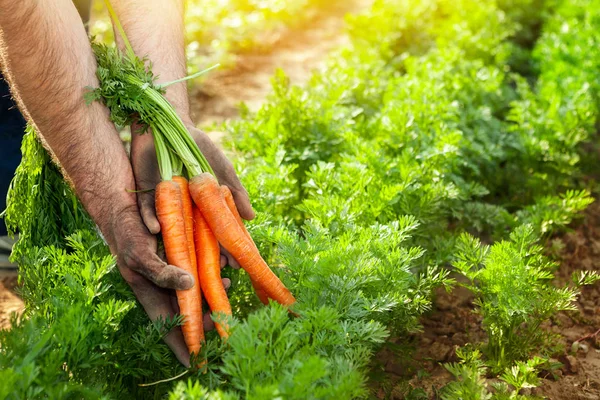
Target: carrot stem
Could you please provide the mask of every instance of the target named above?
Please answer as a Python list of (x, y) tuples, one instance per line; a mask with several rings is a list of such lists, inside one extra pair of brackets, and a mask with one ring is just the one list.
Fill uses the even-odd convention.
[(160, 175), (162, 180), (171, 180), (173, 175), (172, 165), (171, 163), (168, 149), (160, 132), (156, 129), (152, 129), (152, 133), (155, 145), (156, 152), (158, 163)]
[(215, 173), (191, 136), (185, 125), (172, 106), (156, 88), (148, 84), (143, 82), (138, 78), (132, 75), (126, 75), (126, 78), (129, 83), (140, 87), (150, 103), (156, 107), (152, 114), (144, 117), (152, 120), (153, 124), (160, 129), (166, 140), (175, 152), (181, 159), (191, 175), (194, 176), (207, 172), (213, 175)]
[(179, 177), (183, 176), (183, 164), (180, 158), (170, 149), (169, 151), (171, 162), (173, 174), (174, 177)]
[[(196, 77), (217, 67), (218, 64), (192, 75), (162, 84), (152, 84), (141, 80), (133, 74), (124, 74), (125, 82), (140, 87), (144, 96), (148, 101), (149, 109), (139, 110), (140, 119), (155, 129), (159, 130), (173, 150), (182, 161), (190, 174), (195, 176), (205, 172), (215, 175), (214, 171), (191, 136), (185, 125), (173, 107), (161, 93), (161, 90), (170, 85)], [(117, 30), (124, 41), (128, 57), (133, 61), (136, 57), (135, 53), (119, 20), (109, 0), (104, 0), (106, 7)]]
[(217, 63), (217, 64), (203, 70), (187, 76), (183, 78), (178, 79), (168, 82), (156, 85), (157, 89), (163, 89), (173, 84), (174, 84), (192, 79), (193, 79), (219, 67), (221, 63)]
[(110, 16), (123, 40), (128, 53), (128, 56), (133, 59), (136, 56), (126, 34), (109, 0), (104, 0), (104, 2), (110, 15)]

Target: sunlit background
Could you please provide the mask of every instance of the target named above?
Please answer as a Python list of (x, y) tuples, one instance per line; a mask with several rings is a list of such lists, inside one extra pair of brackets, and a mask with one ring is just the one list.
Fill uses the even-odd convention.
[[(268, 52), (279, 40), (282, 35), (294, 30), (300, 30), (315, 17), (328, 13), (340, 5), (349, 3), (341, 0), (187, 0), (185, 21), (188, 64), (190, 73), (219, 62), (226, 67), (234, 65), (237, 54), (251, 52)], [(112, 28), (102, 0), (93, 0), (93, 9), (90, 24), (90, 33), (100, 40), (109, 42), (113, 40)]]

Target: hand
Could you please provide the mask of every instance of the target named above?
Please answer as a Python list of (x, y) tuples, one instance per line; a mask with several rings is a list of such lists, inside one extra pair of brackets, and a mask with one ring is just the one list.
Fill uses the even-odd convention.
[[(151, 320), (155, 320), (161, 317), (172, 317), (177, 313), (176, 302), (173, 301), (174, 292), (168, 289), (177, 289), (184, 290), (190, 288), (194, 284), (192, 276), (188, 273), (174, 266), (168, 265), (157, 255), (157, 238), (151, 234), (143, 223), (137, 207), (132, 207), (115, 214), (109, 222), (106, 238), (112, 253), (117, 255), (117, 263), (121, 274), (132, 290)], [(175, 329), (165, 337), (165, 341), (172, 350), (179, 361), (189, 367), (189, 354), (180, 329)]]
[[(131, 160), (137, 187), (140, 191), (137, 195), (138, 203), (143, 221), (150, 232), (156, 234), (160, 232), (160, 226), (156, 216), (154, 192), (145, 190), (154, 188), (160, 182), (160, 178), (153, 140), (151, 134), (141, 134), (132, 133)], [(229, 186), (241, 217), (247, 220), (253, 219), (255, 215), (250, 202), (248, 194), (236, 174), (232, 164), (223, 153), (204, 132), (194, 127), (192, 123), (188, 121), (187, 126), (190, 133), (207, 159), (214, 171), (220, 184)], [(221, 264), (225, 262), (235, 268), (240, 268), (237, 263), (223, 248)]]
[[(174, 284), (178, 279), (170, 276), (171, 269), (187, 274), (176, 267), (168, 266), (157, 254), (157, 240), (154, 235), (160, 232), (160, 225), (156, 217), (154, 191), (143, 191), (154, 188), (160, 181), (160, 177), (152, 135), (132, 133), (131, 161), (136, 183), (139, 211), (138, 216), (139, 222), (134, 229), (123, 229), (124, 237), (115, 241), (124, 245), (112, 252), (119, 255), (119, 268), (123, 277), (129, 284), (151, 320), (167, 316), (172, 316), (179, 312), (175, 294), (172, 289), (186, 289), (185, 278), (179, 278), (181, 286)], [(221, 182), (230, 188), (241, 216), (247, 220), (255, 217), (246, 191), (241, 184), (231, 163), (209, 138), (206, 134), (194, 127), (187, 127)], [(164, 338), (182, 365), (189, 366), (189, 355), (180, 327), (172, 331)], [(235, 260), (222, 249), (221, 268), (228, 264), (235, 268), (240, 268)], [(204, 314), (204, 330), (214, 329), (214, 324), (209, 314)], [(225, 288), (229, 289), (230, 281), (225, 278), (223, 282)], [(140, 232), (140, 235), (131, 235), (130, 232)], [(131, 255), (131, 251), (135, 251), (135, 255)]]
[[(121, 274), (132, 290), (151, 320), (155, 320), (161, 317), (172, 317), (178, 313), (179, 309), (175, 293), (172, 289), (186, 289), (192, 286), (193, 279), (188, 273), (176, 267), (167, 264), (157, 253), (157, 240), (155, 235), (150, 234), (143, 223), (136, 209), (121, 213), (113, 225), (112, 233), (110, 243), (112, 252), (118, 255), (118, 266)], [(164, 339), (179, 361), (188, 368), (190, 355), (185, 344), (180, 326), (170, 332)], [(204, 330), (214, 330), (214, 323), (208, 312), (204, 316)], [(225, 277), (223, 284), (226, 290), (230, 287), (231, 281)], [(222, 259), (221, 268), (226, 264)]]

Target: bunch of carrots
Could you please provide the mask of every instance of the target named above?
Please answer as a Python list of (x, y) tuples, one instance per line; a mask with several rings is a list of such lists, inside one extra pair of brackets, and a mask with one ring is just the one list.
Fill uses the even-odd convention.
[(246, 228), (237, 210), (229, 187), (219, 185), (212, 169), (172, 106), (162, 94), (166, 86), (191, 77), (160, 85), (154, 85), (152, 73), (135, 54), (108, 0), (105, 0), (107, 8), (125, 44), (126, 53), (98, 44), (92, 44), (97, 57), (100, 86), (88, 93), (88, 101), (102, 99), (109, 108), (113, 121), (123, 125), (137, 120), (152, 132), (162, 181), (155, 188), (156, 212), (160, 225), (168, 263), (185, 270), (193, 276), (195, 284), (191, 289), (177, 291), (180, 314), (184, 316), (183, 335), (190, 353), (199, 353), (204, 337), (202, 310), (202, 295), (213, 313), (222, 316), (216, 324), (219, 335), (225, 340), (230, 334), (227, 318), (233, 313), (220, 276), (220, 245), (230, 254), (248, 274), (260, 300), (267, 305), (271, 299), (288, 307), (295, 303), (295, 298), (264, 261)]
[[(155, 191), (157, 216), (160, 223), (164, 246), (168, 262), (185, 270), (193, 276), (196, 283), (191, 289), (176, 292), (181, 315), (185, 317), (182, 328), (184, 337), (190, 353), (198, 353), (204, 338), (202, 322), (202, 294), (213, 314), (222, 315), (224, 321), (233, 314), (220, 275), (220, 243), (248, 273), (259, 298), (266, 304), (271, 299), (287, 306), (294, 304), (295, 298), (268, 266), (259, 253), (236, 208), (231, 192), (227, 186), (221, 186), (212, 174), (198, 169), (188, 169), (189, 181), (183, 175), (177, 153), (185, 153), (179, 148), (169, 147), (165, 138), (176, 133), (169, 131), (166, 135), (164, 129), (169, 129), (168, 125), (152, 128), (162, 180), (157, 186)], [(219, 336), (225, 339), (229, 336), (229, 328), (226, 323), (215, 323)], [(182, 124), (177, 133), (182, 134), (185, 129)]]

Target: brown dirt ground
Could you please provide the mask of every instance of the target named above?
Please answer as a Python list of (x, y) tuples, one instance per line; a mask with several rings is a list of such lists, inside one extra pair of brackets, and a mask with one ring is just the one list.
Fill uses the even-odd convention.
[(0, 270), (0, 329), (4, 329), (10, 327), (10, 317), (11, 313), (15, 312), (20, 314), (23, 310), (24, 306), (23, 302), (14, 291), (17, 285), (17, 275), (16, 271), (4, 270)]
[[(416, 350), (412, 355), (412, 360), (399, 360), (393, 346), (384, 348), (377, 357), (380, 361), (378, 366), (384, 379), (378, 393), (380, 398), (402, 399), (408, 387), (423, 388), (430, 399), (439, 399), (439, 389), (453, 379), (441, 363), (456, 361), (455, 349), (466, 344), (486, 341), (481, 325), (481, 317), (473, 312), (473, 297), (468, 290), (458, 287), (449, 294), (443, 291), (437, 293), (434, 310), (422, 320), (424, 333), (408, 339)], [(563, 367), (555, 373), (557, 380), (545, 373), (540, 387), (532, 390), (530, 394), (553, 400), (583, 400), (600, 399), (600, 334), (593, 336), (600, 328), (600, 283), (584, 288), (577, 302), (578, 311), (562, 312), (546, 325), (545, 329), (560, 335), (564, 351), (556, 355), (554, 360), (562, 363)], [(553, 239), (563, 244), (559, 256), (562, 264), (556, 274), (557, 281), (563, 284), (569, 280), (572, 273), (578, 270), (597, 270), (600, 263), (600, 203), (596, 202), (586, 211), (584, 220), (576, 223), (574, 231)], [(573, 343), (588, 336), (582, 343), (576, 353), (571, 352)], [(407, 341), (397, 339), (391, 342), (401, 345)]]

